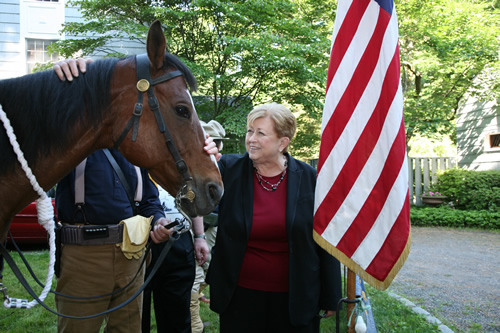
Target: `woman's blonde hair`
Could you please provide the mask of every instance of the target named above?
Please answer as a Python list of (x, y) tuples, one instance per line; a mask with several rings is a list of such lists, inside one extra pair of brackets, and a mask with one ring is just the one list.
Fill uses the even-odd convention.
[[(256, 107), (248, 114), (247, 121), (247, 127), (251, 126), (255, 120), (268, 116), (274, 121), (274, 128), (279, 138), (280, 137), (288, 137), (291, 141), (295, 134), (296, 130), (296, 119), (292, 112), (288, 108), (281, 104), (276, 103), (272, 102), (274, 103), (264, 104)], [(284, 152), (287, 152), (288, 146), (284, 148)]]

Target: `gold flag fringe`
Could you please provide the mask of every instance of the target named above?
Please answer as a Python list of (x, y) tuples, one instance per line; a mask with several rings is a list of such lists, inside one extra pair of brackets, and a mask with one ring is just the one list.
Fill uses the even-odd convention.
[(319, 245), (357, 275), (359, 276), (371, 286), (379, 290), (385, 290), (390, 285), (397, 274), (402, 267), (409, 254), (411, 245), (411, 226), (410, 228), (408, 238), (404, 249), (400, 256), (387, 276), (383, 281), (376, 279), (350, 258), (331, 244), (314, 230), (313, 233), (313, 237)]

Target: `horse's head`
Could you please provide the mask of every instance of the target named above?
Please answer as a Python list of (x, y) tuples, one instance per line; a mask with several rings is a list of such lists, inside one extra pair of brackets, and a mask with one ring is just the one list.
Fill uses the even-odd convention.
[[(223, 193), (223, 184), (215, 160), (204, 151), (205, 138), (187, 85), (196, 90), (196, 81), (187, 67), (175, 57), (166, 53), (166, 43), (160, 22), (156, 21), (150, 27), (147, 40), (147, 56), (137, 56), (136, 64), (137, 68), (137, 89), (131, 95), (130, 88), (124, 88), (124, 83), (131, 79), (131, 70), (115, 71), (112, 84), (112, 108), (128, 108), (130, 115), (130, 126), (123, 126), (113, 131), (113, 139), (122, 153), (131, 163), (148, 169), (153, 179), (173, 195), (181, 199), (182, 209), (191, 216), (205, 215), (214, 210)], [(135, 67), (131, 59), (118, 62), (119, 67)], [(132, 111), (138, 115), (132, 117)]]

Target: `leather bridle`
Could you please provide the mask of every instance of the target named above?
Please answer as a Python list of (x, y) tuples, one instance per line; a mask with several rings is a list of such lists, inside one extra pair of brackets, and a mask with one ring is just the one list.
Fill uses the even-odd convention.
[(181, 214), (191, 221), (187, 214), (181, 209), (181, 200), (186, 199), (192, 204), (196, 195), (192, 188), (193, 180), (188, 170), (187, 165), (181, 156), (164, 121), (157, 98), (154, 94), (153, 86), (160, 83), (168, 81), (179, 76), (183, 76), (182, 72), (178, 70), (166, 73), (152, 80), (150, 70), (150, 62), (147, 54), (136, 55), (137, 88), (138, 92), (137, 101), (131, 118), (116, 142), (114, 148), (118, 147), (132, 128), (132, 143), (137, 140), (139, 121), (142, 114), (144, 93), (147, 93), (148, 104), (155, 117), (160, 132), (164, 134), (167, 147), (175, 161), (177, 169), (182, 176), (184, 181), (183, 185), (175, 196), (177, 208)]

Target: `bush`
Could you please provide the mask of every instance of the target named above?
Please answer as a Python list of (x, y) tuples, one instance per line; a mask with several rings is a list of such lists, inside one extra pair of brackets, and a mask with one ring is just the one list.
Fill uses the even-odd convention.
[(490, 229), (495, 230), (500, 229), (500, 212), (494, 212), (486, 210), (457, 210), (446, 206), (436, 207), (418, 207), (412, 206), (410, 212), (410, 220), (412, 226), (441, 227), (466, 228), (471, 228)]
[(449, 198), (453, 204), (455, 208), (465, 210), (488, 210), (494, 212), (498, 212), (500, 207), (500, 171), (496, 170), (486, 171), (476, 171), (460, 169), (449, 169), (437, 175), (438, 179), (433, 188)]

